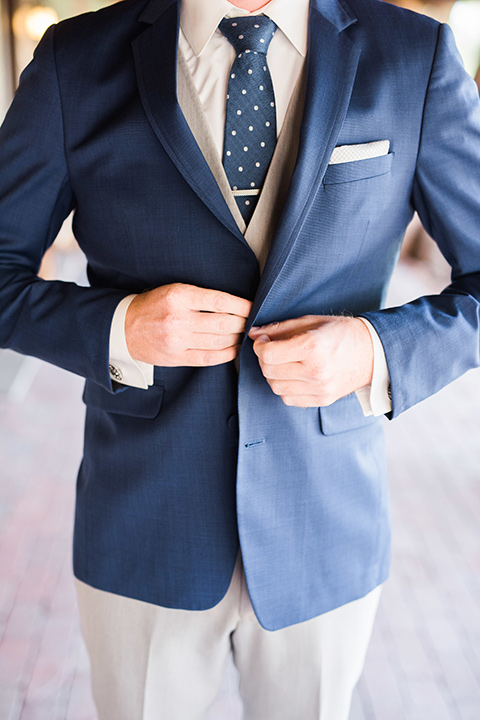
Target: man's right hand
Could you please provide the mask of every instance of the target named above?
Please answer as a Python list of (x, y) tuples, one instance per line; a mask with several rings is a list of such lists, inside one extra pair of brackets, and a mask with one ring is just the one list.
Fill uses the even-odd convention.
[(184, 284), (176, 283), (163, 286), (136, 296), (130, 304), (125, 321), (125, 330), (127, 346), (131, 356), (136, 360), (163, 367), (192, 366), (212, 366), (228, 362), (236, 358), (239, 350), (252, 302), (227, 293)]

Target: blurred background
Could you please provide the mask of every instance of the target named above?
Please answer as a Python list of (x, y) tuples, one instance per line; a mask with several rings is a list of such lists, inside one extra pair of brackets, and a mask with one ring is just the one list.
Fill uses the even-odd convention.
[[(479, 720), (480, 709), (480, 371), (473, 371), (384, 428), (387, 435), (394, 532), (392, 575), (385, 587), (363, 678), (356, 691), (350, 720)], [(71, 546), (75, 477), (81, 455), (83, 412), (81, 400), (82, 380), (57, 369), (6, 350), (0, 352), (0, 720), (96, 720), (89, 685), (88, 662), (79, 632), (71, 568)], [(112, 4), (95, 0), (0, 0), (0, 120), (9, 106), (21, 72), (46, 28), (57, 20)], [(442, 289), (449, 282), (449, 267), (415, 217), (407, 231), (400, 264), (393, 278), (388, 304), (394, 305)], [(468, 72), (480, 83), (480, 0), (438, 1), (403, 0), (395, 3), (451, 24)], [(67, 220), (55, 244), (44, 259), (41, 276), (86, 283), (84, 262)], [(228, 667), (223, 690), (208, 720), (240, 720), (234, 668)]]

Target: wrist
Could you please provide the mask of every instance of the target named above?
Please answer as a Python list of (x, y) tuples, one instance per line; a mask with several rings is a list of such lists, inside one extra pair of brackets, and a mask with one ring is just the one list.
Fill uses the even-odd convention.
[(128, 350), (133, 359), (139, 361), (144, 361), (145, 357), (141, 357), (142, 353), (138, 341), (138, 324), (141, 313), (141, 307), (143, 299), (143, 295), (136, 295), (128, 307), (125, 318), (125, 339)]
[(371, 335), (366, 325), (361, 318), (351, 318), (356, 327), (356, 353), (358, 365), (359, 383), (358, 388), (371, 385), (373, 377), (374, 365), (374, 347)]

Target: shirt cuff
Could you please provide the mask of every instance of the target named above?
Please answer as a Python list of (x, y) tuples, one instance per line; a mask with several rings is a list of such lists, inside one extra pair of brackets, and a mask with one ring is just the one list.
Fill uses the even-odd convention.
[(373, 325), (366, 318), (358, 317), (366, 326), (370, 333), (374, 350), (374, 363), (372, 381), (370, 385), (362, 387), (356, 391), (356, 396), (359, 401), (365, 416), (380, 416), (389, 412), (393, 409), (390, 394), (390, 377), (383, 347), (379, 337)]
[(121, 384), (142, 389), (148, 389), (153, 383), (154, 366), (145, 362), (134, 360), (131, 356), (127, 346), (125, 331), (125, 319), (130, 304), (137, 295), (130, 295), (122, 300), (117, 307), (113, 317), (110, 334), (110, 375), (112, 380)]

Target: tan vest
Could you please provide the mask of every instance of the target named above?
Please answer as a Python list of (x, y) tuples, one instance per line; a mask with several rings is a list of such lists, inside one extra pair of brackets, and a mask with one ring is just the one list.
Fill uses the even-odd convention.
[(305, 64), (289, 104), (285, 119), (257, 206), (247, 227), (241, 215), (231, 189), (205, 114), (184, 56), (179, 49), (177, 67), (177, 92), (179, 105), (230, 210), (241, 232), (257, 257), (261, 270), (263, 270), (278, 222), (285, 203), (298, 152), (300, 129), (303, 111), (305, 92)]

